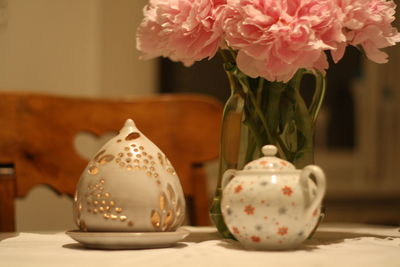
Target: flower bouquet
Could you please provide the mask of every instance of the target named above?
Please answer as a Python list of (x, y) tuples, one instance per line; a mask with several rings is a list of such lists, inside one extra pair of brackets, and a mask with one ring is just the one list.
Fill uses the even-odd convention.
[[(347, 45), (355, 46), (369, 59), (377, 63), (386, 63), (388, 55), (380, 49), (400, 43), (400, 33), (391, 25), (395, 18), (395, 5), (393, 1), (379, 0), (151, 0), (144, 10), (144, 18), (137, 31), (137, 47), (143, 54), (144, 59), (162, 56), (189, 66), (195, 62), (207, 58), (211, 59), (218, 51), (224, 60), (224, 67), (231, 85), (231, 96), (226, 103), (223, 118), (219, 179), (227, 168), (237, 169), (258, 156), (264, 144), (274, 144), (278, 149), (278, 156), (291, 162), (298, 168), (313, 163), (313, 147), (314, 127), (325, 93), (325, 72), (329, 66), (327, 57), (331, 57), (334, 62), (338, 62), (343, 56)], [(225, 236), (230, 236), (221, 217), (220, 208), (221, 189), (219, 182), (211, 212), (211, 216), (220, 232)], [(305, 74), (315, 76), (312, 100), (307, 105), (300, 92), (300, 85)], [(241, 136), (236, 144), (228, 141), (232, 135)]]

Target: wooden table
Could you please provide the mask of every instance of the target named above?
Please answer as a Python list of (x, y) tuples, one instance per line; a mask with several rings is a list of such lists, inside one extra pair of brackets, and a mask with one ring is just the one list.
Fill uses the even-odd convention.
[(169, 248), (130, 250), (94, 250), (85, 248), (73, 240), (63, 232), (55, 233), (0, 233), (0, 267), (27, 266), (95, 266), (99, 267), (106, 266), (149, 266), (200, 266), (204, 267), (265, 266), (275, 267), (292, 266), (324, 266), (381, 267), (400, 267), (400, 234), (399, 227), (393, 227), (347, 224), (324, 224), (319, 229), (316, 234), (311, 240), (307, 240), (299, 249), (288, 251), (245, 251), (238, 242), (222, 240), (214, 228), (210, 227), (186, 227), (192, 233), (182, 241)]

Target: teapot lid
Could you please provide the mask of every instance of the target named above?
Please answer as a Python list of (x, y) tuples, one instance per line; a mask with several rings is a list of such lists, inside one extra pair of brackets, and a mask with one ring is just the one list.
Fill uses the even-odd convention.
[(277, 152), (277, 150), (276, 146), (272, 145), (266, 145), (262, 147), (262, 152), (265, 156), (258, 159), (257, 159), (246, 164), (243, 170), (262, 170), (271, 171), (296, 170), (295, 166), (291, 163), (285, 160), (279, 158), (275, 156)]

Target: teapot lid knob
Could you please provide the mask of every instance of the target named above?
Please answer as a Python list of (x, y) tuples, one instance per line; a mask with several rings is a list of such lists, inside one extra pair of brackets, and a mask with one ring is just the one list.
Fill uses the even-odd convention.
[(277, 152), (277, 150), (276, 146), (272, 145), (266, 145), (262, 147), (262, 153), (266, 156), (275, 156)]
[(264, 155), (264, 157), (262, 157), (253, 161), (252, 161), (245, 165), (243, 170), (248, 171), (246, 170), (257, 171), (261, 170), (266, 171), (272, 171), (277, 172), (285, 170), (287, 171), (296, 170), (295, 166), (291, 163), (287, 161), (280, 158), (276, 157), (276, 155), (278, 151), (277, 147), (273, 145), (264, 145), (261, 149), (261, 150)]

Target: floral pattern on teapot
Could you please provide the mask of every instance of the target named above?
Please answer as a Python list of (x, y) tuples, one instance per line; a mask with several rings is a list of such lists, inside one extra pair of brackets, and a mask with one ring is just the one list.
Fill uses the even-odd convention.
[[(308, 237), (318, 223), (320, 212), (320, 204), (325, 191), (325, 176), (319, 167), (311, 165), (302, 170), (296, 170), (292, 164), (272, 156), (276, 152), (276, 148), (267, 145), (263, 150), (266, 156), (248, 164), (243, 171), (229, 170), (224, 174), (223, 185), (224, 186), (221, 208), (224, 219), (231, 232), (246, 248), (259, 250), (270, 249), (286, 249), (298, 246)], [(311, 173), (316, 177), (317, 186), (310, 177)]]

